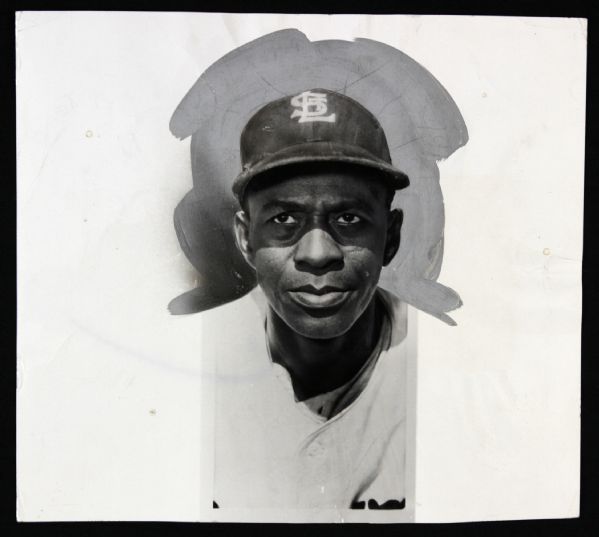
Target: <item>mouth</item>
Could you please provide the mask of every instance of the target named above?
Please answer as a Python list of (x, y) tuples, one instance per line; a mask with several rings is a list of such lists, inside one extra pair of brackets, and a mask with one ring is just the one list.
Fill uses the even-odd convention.
[(329, 286), (319, 288), (309, 285), (299, 287), (289, 291), (290, 298), (299, 305), (309, 309), (325, 309), (337, 307), (341, 305), (346, 301), (352, 290)]

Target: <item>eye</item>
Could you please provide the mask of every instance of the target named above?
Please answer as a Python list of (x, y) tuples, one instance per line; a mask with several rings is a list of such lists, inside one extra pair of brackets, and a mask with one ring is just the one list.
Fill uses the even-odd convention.
[(278, 224), (288, 225), (292, 225), (297, 223), (297, 219), (292, 216), (291, 214), (287, 213), (281, 213), (272, 218), (272, 221)]
[(335, 221), (337, 224), (346, 225), (357, 224), (361, 222), (361, 218), (356, 215), (349, 213), (343, 213), (337, 217)]

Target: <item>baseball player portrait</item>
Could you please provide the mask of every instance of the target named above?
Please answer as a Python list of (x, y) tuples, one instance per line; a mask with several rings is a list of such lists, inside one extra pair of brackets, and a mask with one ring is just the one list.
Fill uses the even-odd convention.
[(130, 521), (192, 523), (454, 523), (576, 517), (580, 514), (580, 427), (582, 282), (587, 21), (581, 18), (441, 16), (437, 15), (195, 12), (25, 11), (15, 13), (17, 156), (17, 203), (16, 516), (20, 522)]
[[(458, 294), (434, 282), (440, 266), (442, 235), (428, 238), (419, 227), (404, 240), (405, 213), (427, 200), (417, 190), (433, 190), (424, 171), (436, 168), (436, 155), (426, 161), (425, 134), (397, 160), (391, 151), (403, 145), (391, 142), (380, 118), (397, 122), (399, 113), (388, 115), (398, 101), (403, 110), (430, 106), (374, 94), (364, 85), (361, 93), (348, 90), (360, 82), (349, 83), (347, 66), (331, 75), (324, 54), (317, 70), (300, 65), (316, 44), (337, 53), (348, 42), (311, 42), (294, 29), (259, 38), (224, 57), (206, 71), (177, 108), (170, 129), (181, 138), (192, 133), (191, 152), (194, 187), (175, 210), (175, 226), (181, 246), (199, 274), (197, 287), (172, 301), (169, 307), (173, 314), (200, 313), (202, 328), (206, 427), (210, 427), (212, 508), (405, 510), (411, 503), (406, 482), (406, 448), (408, 441), (408, 302), (450, 323), (445, 312), (460, 305)], [(458, 111), (450, 100), (439, 104), (441, 120), (450, 125), (445, 145), (438, 140), (445, 126), (439, 126), (432, 145), (448, 152), (468, 139)], [(438, 83), (430, 75), (414, 86), (414, 62), (410, 59), (412, 93), (440, 92)], [(428, 247), (427, 278), (418, 277), (414, 251)], [(388, 46), (384, 52), (406, 64), (406, 57)], [(446, 291), (442, 298), (427, 292), (426, 284)], [(432, 214), (422, 228), (430, 225), (443, 220)], [(400, 134), (405, 137), (408, 120), (400, 121)], [(364, 59), (355, 48), (356, 66)], [(390, 73), (406, 75), (406, 66)], [(302, 75), (289, 79), (289, 68)], [(297, 43), (309, 48), (302, 56)], [(388, 129), (395, 139), (399, 132), (393, 127)], [(392, 271), (384, 283), (383, 269)], [(414, 189), (413, 198), (400, 195)], [(335, 77), (346, 78), (341, 86)]]

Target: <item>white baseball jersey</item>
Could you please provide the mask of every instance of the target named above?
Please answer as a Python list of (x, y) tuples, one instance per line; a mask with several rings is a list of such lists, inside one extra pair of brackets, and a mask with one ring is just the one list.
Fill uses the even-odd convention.
[(350, 382), (348, 405), (329, 419), (314, 410), (327, 405), (315, 405), (313, 401), (297, 402), (288, 372), (270, 359), (265, 336), (265, 301), (261, 291), (256, 290), (241, 299), (203, 314), (204, 358), (214, 358), (213, 373), (205, 378), (214, 380), (211, 393), (214, 397), (214, 447), (213, 500), (219, 508), (401, 508), (405, 505), (406, 367), (406, 306), (390, 293), (378, 289), (388, 314), (387, 329), (383, 329), (377, 353)]

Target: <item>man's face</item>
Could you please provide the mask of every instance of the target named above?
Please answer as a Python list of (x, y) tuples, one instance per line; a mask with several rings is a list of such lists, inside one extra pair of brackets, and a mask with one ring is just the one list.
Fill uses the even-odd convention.
[(369, 172), (357, 169), (350, 171), (287, 174), (280, 179), (247, 194), (246, 210), (237, 214), (235, 225), (238, 244), (247, 261), (255, 268), (258, 282), (262, 288), (272, 309), (293, 330), (308, 338), (322, 339), (340, 336), (350, 329), (369, 304), (377, 287), (381, 268), (391, 260), (398, 248), (402, 213), (389, 210), (386, 200), (387, 189), (377, 180), (364, 174)]

